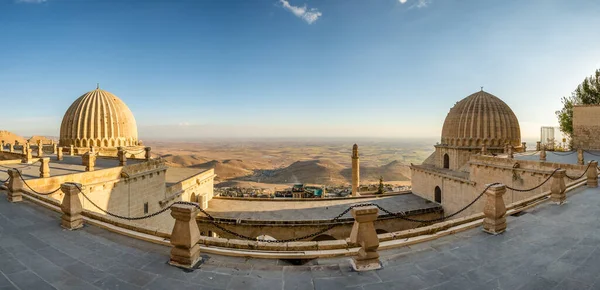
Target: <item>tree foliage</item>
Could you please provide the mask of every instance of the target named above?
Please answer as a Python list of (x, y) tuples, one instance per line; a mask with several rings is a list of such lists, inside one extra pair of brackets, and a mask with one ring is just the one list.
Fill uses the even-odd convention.
[(573, 107), (576, 105), (581, 105), (600, 104), (600, 69), (597, 69), (594, 74), (587, 78), (572, 92), (571, 96), (562, 98), (563, 108), (556, 112), (558, 119), (561, 131), (570, 137), (572, 137), (573, 131)]

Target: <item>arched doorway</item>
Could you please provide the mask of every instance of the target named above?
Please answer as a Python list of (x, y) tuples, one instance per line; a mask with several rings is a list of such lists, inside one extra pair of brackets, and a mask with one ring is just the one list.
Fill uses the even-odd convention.
[(449, 169), (449, 156), (448, 154), (444, 154), (443, 161), (443, 168)]
[(441, 203), (441, 197), (442, 199), (441, 194), (442, 193), (440, 188), (441, 187), (437, 186), (435, 188), (434, 196), (435, 194), (434, 198), (435, 202), (442, 204)]

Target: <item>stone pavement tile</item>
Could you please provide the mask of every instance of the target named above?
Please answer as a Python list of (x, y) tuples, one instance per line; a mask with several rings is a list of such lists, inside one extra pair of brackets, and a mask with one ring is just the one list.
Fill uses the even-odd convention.
[(62, 252), (50, 246), (48, 246), (36, 250), (37, 253), (58, 266), (59, 266), (63, 267), (74, 263), (78, 261), (77, 260)]
[(333, 277), (340, 277), (344, 275), (342, 272), (339, 264), (328, 264), (330, 265), (325, 265), (311, 266), (310, 269), (312, 278)]
[(141, 288), (136, 286), (128, 283), (117, 278), (111, 275), (109, 275), (93, 283), (93, 285), (101, 289), (105, 289), (110, 290), (114, 289), (125, 290), (134, 290), (143, 289)]
[(109, 275), (105, 272), (79, 261), (75, 263), (64, 267), (65, 271), (72, 275), (90, 283), (93, 283)]
[(530, 281), (520, 287), (516, 288), (517, 290), (521, 289), (526, 290), (545, 290), (554, 288), (558, 283), (541, 277), (531, 277)]
[(71, 277), (71, 278), (63, 280), (57, 282), (52, 284), (56, 289), (62, 290), (66, 290), (70, 289), (74, 290), (85, 289), (91, 289), (89, 290), (96, 289), (100, 289), (87, 282), (75, 277)]
[(424, 273), (424, 272), (411, 263), (407, 264), (393, 267), (385, 267), (381, 269), (374, 271), (380, 278), (383, 282), (394, 281), (400, 279), (404, 276), (416, 275), (420, 275)]
[(29, 270), (23, 271), (17, 273), (9, 274), (8, 273), (7, 278), (19, 288), (24, 289), (46, 290), (47, 289), (56, 289)]
[(9, 286), (13, 285), (12, 284), (1, 272), (0, 274), (0, 287)]
[(0, 286), (0, 290), (20, 290), (14, 286), (10, 285), (6, 285), (8, 286)]
[[(562, 290), (583, 290), (590, 289), (593, 287), (592, 286), (567, 278), (566, 278), (555, 286), (555, 287), (551, 289)], [(598, 287), (594, 288), (592, 289), (598, 289), (596, 288)]]
[[(437, 285), (432, 287), (427, 288), (427, 290), (462, 290), (469, 289), (473, 288), (474, 284), (465, 277), (461, 276), (456, 276), (443, 283)], [(485, 289), (487, 288), (483, 288), (481, 289)]]
[(232, 279), (232, 275), (209, 272), (205, 272), (197, 269), (198, 272), (194, 278), (190, 279), (190, 283), (202, 286), (203, 287), (209, 287), (219, 289), (225, 289)]
[[(197, 269), (192, 272), (181, 269), (170, 265), (166, 261), (157, 261), (151, 262), (139, 269), (145, 272), (154, 274), (163, 277), (184, 281), (188, 281), (197, 275), (195, 273), (202, 270)], [(127, 266), (124, 263), (123, 266)]]
[(576, 245), (559, 258), (559, 261), (565, 262), (574, 265), (581, 265), (592, 253), (596, 248), (595, 246)]
[(281, 266), (271, 265), (253, 265), (253, 267), (249, 275), (253, 277), (262, 278), (273, 279), (277, 279), (282, 280), (283, 278), (283, 269)]
[(468, 261), (456, 261), (446, 266), (436, 269), (446, 276), (450, 278), (461, 275), (476, 268), (481, 264), (479, 263)]
[(559, 260), (552, 263), (546, 267), (545, 271), (541, 272), (539, 276), (546, 279), (556, 282), (561, 282), (565, 277), (569, 277), (574, 270), (578, 267), (569, 263), (563, 262)]
[(352, 275), (347, 275), (344, 277), (318, 278), (313, 279), (315, 289), (335, 289), (343, 287), (352, 286), (358, 286), (367, 284), (378, 283), (382, 280), (372, 271), (368, 272), (356, 272)]
[(276, 290), (274, 289), (281, 290), (283, 287), (283, 281), (279, 279), (270, 279), (260, 278), (248, 276), (237, 276), (233, 277), (226, 289), (238, 290), (239, 289), (251, 289), (272, 290)]
[(28, 233), (20, 233), (22, 234), (14, 235), (15, 239), (16, 238), (23, 244), (27, 246), (33, 250), (37, 250), (45, 247), (49, 245), (45, 243)]
[(252, 269), (252, 265), (247, 264), (225, 263), (221, 263), (218, 268), (214, 270), (214, 272), (224, 274), (228, 274), (234, 276), (248, 276)]
[(362, 288), (366, 290), (392, 289), (397, 289), (401, 285), (402, 289), (423, 289), (429, 286), (422, 279), (415, 275), (406, 276), (401, 273), (398, 273), (401, 278), (390, 282), (386, 282), (378, 283), (363, 285)]
[(284, 290), (310, 290), (314, 289), (314, 286), (310, 267), (300, 267), (288, 266), (284, 268), (283, 272), (284, 276)]
[(100, 254), (96, 253), (92, 253), (90, 254), (80, 258), (79, 260), (98, 269), (105, 271), (113, 266), (118, 263), (118, 259), (116, 258), (111, 258), (105, 257)]
[(49, 261), (42, 259), (40, 259), (27, 264), (26, 266), (37, 275), (46, 281), (52, 283), (72, 278), (73, 276), (71, 275), (61, 267), (55, 265)]
[(141, 287), (143, 287), (155, 279), (158, 275), (140, 270), (135, 269), (128, 267), (120, 265), (116, 265), (106, 270), (106, 271), (119, 279), (131, 284)]
[(216, 288), (201, 287), (197, 285), (182, 281), (168, 278), (160, 278), (156, 279), (146, 286), (145, 289), (154, 290), (172, 289), (183, 290), (188, 290), (209, 289), (219, 289)]
[(2, 261), (0, 263), (0, 272), (4, 273), (6, 275), (14, 273), (23, 271), (27, 269), (24, 265), (14, 258), (10, 256), (3, 255), (2, 257)]

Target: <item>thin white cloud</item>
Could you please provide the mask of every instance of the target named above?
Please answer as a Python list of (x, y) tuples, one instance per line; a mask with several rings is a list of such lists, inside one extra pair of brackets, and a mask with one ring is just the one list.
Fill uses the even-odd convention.
[[(426, 7), (430, 4), (430, 0), (417, 0), (408, 8), (424, 8)], [(407, 3), (409, 1), (407, 0), (399, 0), (400, 3), (403, 4)]]
[(309, 24), (311, 24), (318, 20), (318, 18), (322, 16), (322, 13), (315, 8), (312, 8), (308, 9), (306, 5), (305, 5), (301, 7), (291, 5), (287, 0), (280, 0), (281, 5), (282, 3), (283, 8), (289, 11)]
[(46, 0), (16, 0), (17, 3), (30, 3), (37, 4), (42, 3), (48, 1)]

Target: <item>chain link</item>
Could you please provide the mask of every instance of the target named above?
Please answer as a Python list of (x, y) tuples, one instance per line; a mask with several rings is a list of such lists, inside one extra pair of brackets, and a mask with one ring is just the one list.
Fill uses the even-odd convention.
[[(592, 163), (590, 163), (592, 162), (588, 163), (588, 165), (586, 169), (580, 176), (576, 177), (572, 177), (568, 175), (565, 174), (567, 178), (571, 179), (572, 180), (577, 180), (581, 178), (586, 174), (590, 167)], [(593, 159), (592, 161), (594, 161)]]
[(557, 168), (552, 172), (548, 178), (538, 185), (532, 188), (526, 189), (521, 189), (513, 188), (509, 186), (506, 186), (506, 188), (514, 191), (521, 192), (526, 192), (535, 190), (542, 186), (547, 182), (548, 182), (553, 175), (561, 168)]
[(586, 150), (583, 151), (587, 153), (588, 153), (588, 154), (600, 157), (600, 154), (591, 152)]
[(27, 187), (33, 192), (39, 195), (46, 196), (53, 194), (59, 191), (61, 189), (60, 185), (57, 189), (47, 193), (42, 193), (35, 190), (26, 182), (21, 173), (21, 172), (17, 170), (18, 173), (20, 178)]
[(555, 151), (546, 151), (556, 155), (561, 156), (566, 156), (576, 153), (576, 151), (571, 151), (568, 153), (558, 153)]

